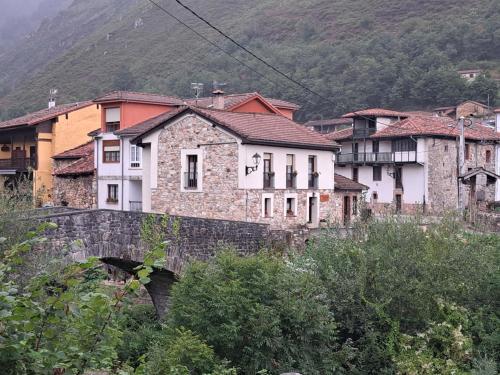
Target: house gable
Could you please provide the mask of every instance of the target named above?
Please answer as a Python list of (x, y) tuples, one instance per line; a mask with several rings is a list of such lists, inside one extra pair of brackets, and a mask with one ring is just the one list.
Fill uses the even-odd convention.
[(236, 104), (228, 109), (233, 112), (259, 113), (265, 113), (278, 114), (282, 115), (281, 111), (279, 110), (270, 103), (260, 96), (261, 95), (256, 94), (256, 95), (242, 102)]

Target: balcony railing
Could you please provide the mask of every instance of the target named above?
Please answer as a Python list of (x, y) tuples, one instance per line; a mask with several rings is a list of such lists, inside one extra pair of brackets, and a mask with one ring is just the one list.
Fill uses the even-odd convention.
[(287, 174), (286, 172), (286, 188), (289, 189), (295, 189), (296, 187), (296, 173), (292, 172), (288, 172)]
[(130, 211), (137, 212), (142, 212), (142, 201), (129, 201), (130, 207)]
[(390, 152), (368, 153), (356, 153), (338, 154), (337, 159), (337, 163), (340, 164), (352, 163), (355, 164), (379, 164), (402, 163), (413, 163), (417, 162), (417, 155), (416, 151), (405, 151), (401, 152)]
[(314, 173), (309, 173), (308, 178), (308, 188), (311, 189), (318, 189), (318, 186), (319, 176), (318, 176), (315, 171)]
[(30, 168), (35, 168), (36, 164), (36, 158), (10, 158), (8, 159), (0, 159), (0, 170), (14, 170), (17, 172), (27, 171)]
[(376, 132), (376, 129), (374, 128), (364, 128), (356, 129), (356, 127), (353, 131), (353, 138), (366, 138), (372, 135)]
[(197, 173), (195, 172), (185, 172), (184, 175), (184, 188), (190, 190), (194, 190), (198, 188), (197, 179)]
[(264, 189), (273, 189), (274, 187), (274, 172), (264, 172), (263, 175), (263, 185)]

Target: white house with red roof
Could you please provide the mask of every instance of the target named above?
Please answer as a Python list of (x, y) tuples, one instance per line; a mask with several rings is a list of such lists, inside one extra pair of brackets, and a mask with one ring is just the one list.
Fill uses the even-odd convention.
[(279, 112), (275, 113), (242, 112), (229, 110), (219, 101), (219, 109), (194, 106), (186, 106), (146, 121), (127, 130), (129, 135), (136, 131), (130, 142), (143, 148), (143, 211), (218, 219), (249, 221), (269, 224), (275, 228), (290, 228), (305, 225), (316, 227), (322, 222), (339, 220), (335, 211), (337, 207), (334, 197), (334, 161), (338, 146), (335, 142), (296, 123)]
[[(421, 116), (410, 113), (393, 111), (382, 109), (369, 109), (348, 113), (344, 117), (353, 118), (353, 127), (329, 134), (329, 139), (342, 143), (342, 151), (337, 157), (337, 173), (353, 179), (370, 187), (366, 197), (375, 213), (413, 213), (420, 212), (439, 213), (457, 208), (458, 201), (458, 186), (460, 179), (458, 171), (458, 129), (456, 121), (446, 117)], [(466, 168), (470, 170), (481, 167), (494, 173), (499, 164), (498, 146), (500, 139), (500, 133), (478, 121), (469, 120), (465, 132), (466, 144), (465, 155)], [(491, 178), (479, 178), (475, 196), (468, 199), (485, 203), (495, 201), (495, 189), (491, 182)]]

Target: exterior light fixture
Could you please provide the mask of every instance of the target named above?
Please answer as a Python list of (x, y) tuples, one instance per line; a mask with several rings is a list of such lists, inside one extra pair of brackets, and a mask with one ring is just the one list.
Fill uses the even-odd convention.
[(246, 175), (248, 175), (257, 170), (258, 166), (260, 163), (261, 156), (257, 153), (255, 153), (252, 158), (254, 165), (255, 166), (246, 166), (245, 171), (246, 171)]

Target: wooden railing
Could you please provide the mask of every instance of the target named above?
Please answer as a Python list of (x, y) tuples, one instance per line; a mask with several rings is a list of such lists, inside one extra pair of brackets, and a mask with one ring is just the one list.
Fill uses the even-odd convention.
[(7, 159), (0, 159), (0, 170), (14, 170), (17, 172), (27, 171), (30, 168), (35, 168), (36, 162), (36, 158), (11, 158)]

